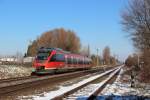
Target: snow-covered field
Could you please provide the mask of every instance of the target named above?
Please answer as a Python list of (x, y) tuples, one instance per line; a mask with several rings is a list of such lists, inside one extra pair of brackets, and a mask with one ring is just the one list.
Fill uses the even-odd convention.
[(29, 76), (31, 74), (32, 70), (32, 68), (30, 67), (25, 67), (13, 65), (0, 65), (0, 79), (14, 78), (17, 77)]

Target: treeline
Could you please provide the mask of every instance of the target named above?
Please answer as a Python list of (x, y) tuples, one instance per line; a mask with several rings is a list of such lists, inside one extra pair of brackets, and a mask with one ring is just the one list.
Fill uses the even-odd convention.
[(73, 53), (78, 53), (83, 55), (86, 56), (91, 57), (92, 61), (94, 66), (105, 65), (115, 65), (117, 62), (116, 58), (112, 56), (111, 57), (110, 48), (108, 46), (104, 48), (103, 52), (103, 56), (101, 58), (98, 53), (98, 56), (93, 54), (90, 56), (90, 49), (89, 44), (86, 48), (86, 46), (82, 47), (81, 46), (80, 40), (78, 36), (77, 37), (76, 33), (70, 30), (66, 30), (62, 28), (58, 28), (60, 29), (56, 29), (49, 31), (48, 31), (44, 33), (39, 37), (37, 38), (29, 44), (27, 51), (28, 52), (24, 55), (27, 56), (32, 56), (32, 57), (36, 55), (37, 54), (37, 50), (42, 47), (49, 47), (60, 48), (64, 50), (69, 51)]
[(100, 56), (98, 55), (100, 54), (96, 55), (92, 55), (91, 58), (93, 62), (93, 65), (95, 66), (99, 65), (97, 66), (102, 65), (115, 65), (119, 62), (118, 61), (117, 57), (111, 55), (111, 52), (109, 47), (107, 46), (106, 46), (103, 51), (102, 57)]
[[(142, 65), (140, 71), (141, 80), (144, 81), (149, 81), (150, 73), (150, 0), (133, 0), (131, 1), (130, 1), (128, 6), (123, 12), (121, 15), (122, 19), (122, 24), (124, 28), (130, 35), (129, 35), (131, 38), (138, 52), (139, 60), (140, 60), (139, 63), (140, 63), (139, 66), (142, 62)], [(130, 65), (131, 60), (128, 60), (132, 58), (130, 57), (127, 58), (126, 63)], [(134, 59), (133, 57), (132, 59)]]
[(133, 66), (135, 66), (135, 68), (136, 68), (140, 67), (138, 65), (138, 55), (136, 54), (132, 54), (134, 55), (129, 55), (125, 62), (125, 65), (130, 68)]
[(41, 47), (49, 47), (62, 48), (63, 50), (70, 51), (73, 53), (79, 53), (81, 45), (80, 46), (80, 41), (79, 37), (75, 34), (76, 33), (70, 30), (66, 30), (62, 28), (59, 29), (55, 29), (51, 31), (48, 31), (44, 33), (30, 44), (28, 47), (27, 53), (26, 56), (35, 56), (37, 52), (37, 50)]

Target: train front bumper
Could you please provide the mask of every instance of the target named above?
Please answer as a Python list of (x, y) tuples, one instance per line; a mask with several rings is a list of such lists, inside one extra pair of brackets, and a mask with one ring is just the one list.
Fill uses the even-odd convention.
[(37, 68), (32, 70), (32, 73), (40, 75), (41, 73), (41, 75), (44, 74), (54, 74), (55, 73), (55, 69), (49, 69), (39, 68), (39, 66), (37, 70)]

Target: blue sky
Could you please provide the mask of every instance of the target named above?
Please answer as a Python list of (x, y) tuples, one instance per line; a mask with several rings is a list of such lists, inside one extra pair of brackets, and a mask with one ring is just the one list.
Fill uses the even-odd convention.
[(100, 52), (99, 53), (101, 56), (102, 51), (105, 46), (110, 46), (112, 54), (116, 54), (119, 55), (119, 58), (123, 59), (133, 52), (132, 42), (126, 37), (127, 35), (123, 30), (122, 32), (122, 27), (120, 23), (121, 20), (120, 15), (121, 10), (125, 7), (127, 3), (126, 0), (0, 0), (0, 55), (14, 55), (17, 51), (22, 53), (26, 52), (29, 41), (35, 39), (43, 33), (43, 32), (57, 28), (61, 28), (62, 27), (66, 29), (70, 29), (76, 32), (79, 37), (80, 37), (82, 45), (87, 46), (89, 43), (92, 53), (96, 53), (96, 48), (99, 48)]

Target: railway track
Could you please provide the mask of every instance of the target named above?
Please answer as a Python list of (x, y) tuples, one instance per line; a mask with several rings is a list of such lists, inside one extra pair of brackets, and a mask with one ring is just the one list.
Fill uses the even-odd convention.
[(63, 78), (65, 79), (66, 78), (73, 77), (71, 78), (76, 77), (80, 77), (81, 75), (85, 75), (89, 73), (97, 72), (98, 71), (102, 71), (102, 69), (93, 69), (91, 70), (87, 70), (75, 72), (69, 73), (60, 74), (48, 76), (34, 76), (22, 77), (16, 78), (6, 79), (0, 80), (0, 95), (1, 95), (17, 91), (18, 90), (19, 90), (29, 87), (27, 88), (31, 87), (41, 84), (45, 82), (54, 82), (59, 80)]
[(24, 80), (34, 78), (38, 77), (36, 76), (27, 76), (23, 77), (19, 77), (13, 78), (4, 79), (0, 79), (0, 84), (3, 83), (7, 82), (8, 83), (12, 81)]
[[(50, 92), (48, 99), (53, 100), (70, 100), (68, 99), (72, 100), (77, 99), (79, 97), (84, 97), (89, 100), (94, 99), (105, 86), (120, 70), (122, 66), (119, 67), (108, 71), (107, 71), (99, 75), (97, 75), (86, 80), (80, 82), (74, 85), (67, 87), (67, 91), (66, 89), (64, 90), (54, 91)], [(107, 76), (104, 80), (104, 78), (98, 83), (100, 84), (93, 84), (95, 81), (100, 79), (100, 78), (104, 77)]]
[(95, 99), (98, 95), (100, 92), (106, 85), (114, 76), (115, 75), (117, 74), (119, 70), (117, 70), (113, 72), (108, 76), (107, 77), (107, 78), (102, 79), (100, 83), (98, 84), (93, 84), (96, 82), (92, 82), (83, 88), (80, 89), (72, 94), (67, 96), (63, 98), (63, 100), (67, 100), (71, 99), (72, 100), (72, 99), (83, 98), (88, 100)]

